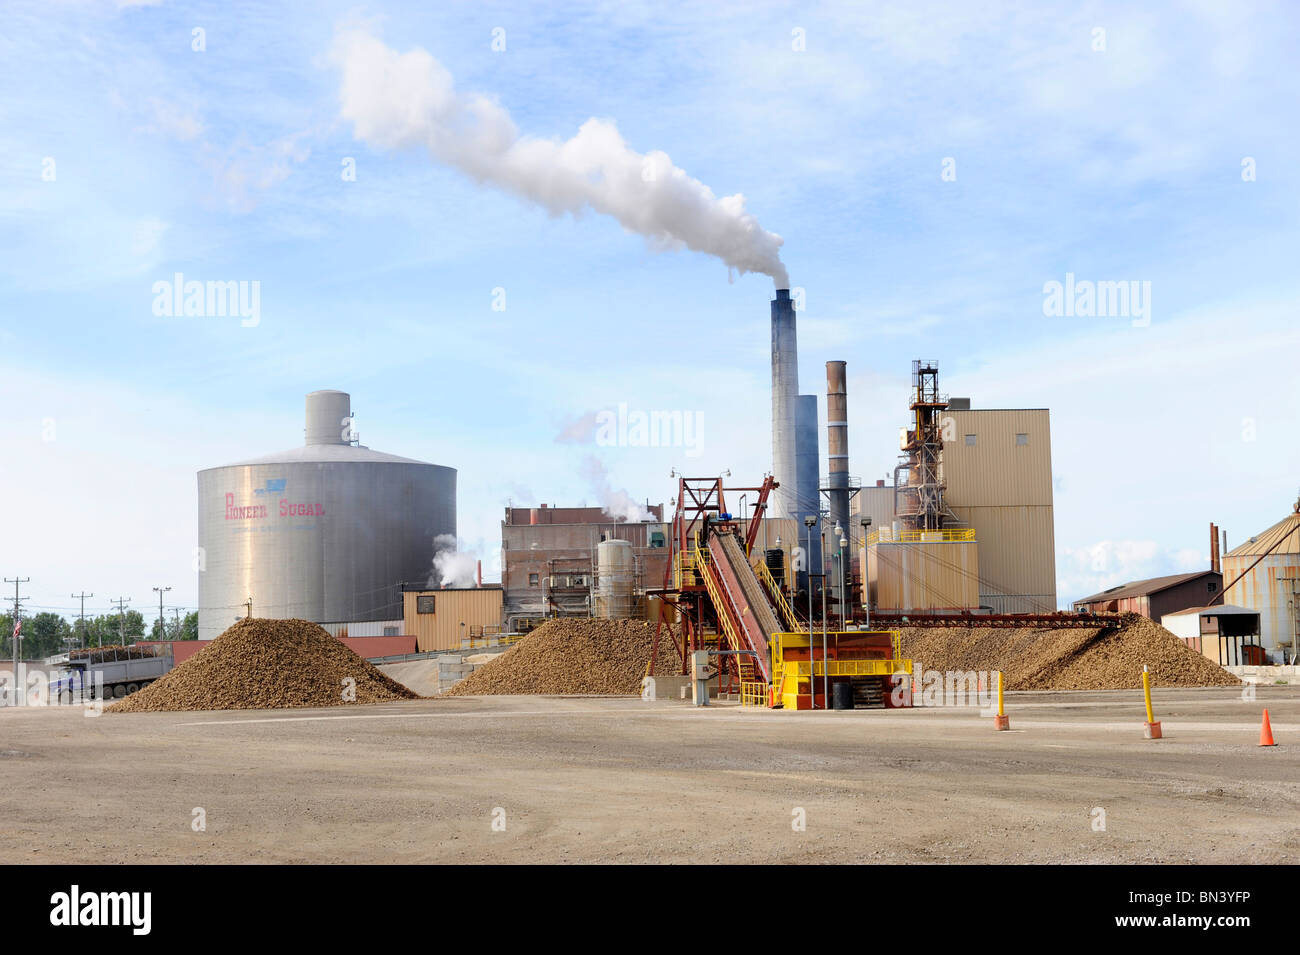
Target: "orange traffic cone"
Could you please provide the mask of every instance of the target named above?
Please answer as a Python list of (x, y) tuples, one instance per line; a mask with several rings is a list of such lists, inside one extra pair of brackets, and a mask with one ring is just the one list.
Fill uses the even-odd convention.
[(1264, 709), (1263, 714), (1259, 746), (1276, 746), (1271, 730), (1271, 726), (1267, 709)]

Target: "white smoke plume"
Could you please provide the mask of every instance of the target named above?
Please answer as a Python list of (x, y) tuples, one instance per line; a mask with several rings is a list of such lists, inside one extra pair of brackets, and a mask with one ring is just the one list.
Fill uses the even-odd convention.
[(617, 521), (638, 522), (651, 518), (652, 514), (645, 506), (635, 501), (626, 490), (614, 489), (610, 484), (607, 471), (598, 458), (589, 454), (584, 460), (581, 470), (591, 489), (598, 497), (600, 505), (606, 514)]
[(442, 587), (474, 587), (477, 579), (477, 556), (472, 552), (458, 550), (458, 543), (455, 535), (441, 534), (434, 538), (435, 554), (433, 561), (433, 571), (426, 585), (431, 588)]
[(591, 118), (568, 141), (521, 135), (507, 110), (485, 95), (456, 91), (452, 75), (428, 52), (419, 48), (400, 54), (362, 28), (339, 30), (331, 57), (342, 73), (340, 116), (352, 124), (355, 138), (380, 149), (425, 146), (435, 159), (459, 169), (481, 183), (492, 185), (541, 205), (556, 216), (567, 212), (579, 217), (587, 209), (615, 218), (628, 230), (646, 237), (653, 248), (686, 248), (716, 256), (738, 273), (755, 272), (770, 275), (779, 288), (789, 287), (788, 274), (780, 259), (781, 237), (762, 228), (754, 216), (746, 212), (743, 194), (717, 198), (709, 187), (677, 168), (665, 152), (637, 153), (628, 146), (612, 122)]

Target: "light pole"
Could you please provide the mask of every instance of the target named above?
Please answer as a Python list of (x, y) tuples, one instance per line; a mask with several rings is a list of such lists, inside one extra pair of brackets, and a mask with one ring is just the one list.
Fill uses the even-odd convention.
[(808, 609), (810, 680), (810, 690), (812, 708), (815, 708), (815, 694), (811, 694), (811, 691), (815, 677), (813, 671), (813, 606), (812, 577), (810, 561), (812, 528), (817, 524), (817, 517), (813, 515), (806, 515), (803, 522), (807, 528), (807, 544), (805, 552), (806, 577), (808, 592)]
[(866, 553), (868, 530), (872, 523), (872, 517), (866, 517), (861, 520), (863, 532), (862, 540), (863, 544), (862, 578), (863, 584), (863, 603), (866, 628), (870, 631), (870, 602)]
[(849, 616), (845, 609), (848, 605), (844, 590), (844, 529), (840, 525), (840, 521), (835, 521), (835, 530), (831, 531), (832, 539), (840, 542), (840, 568), (835, 577), (835, 589), (840, 592), (840, 629), (844, 630), (848, 626)]
[(841, 578), (840, 583), (842, 629), (847, 630), (848, 622), (848, 608), (847, 575), (846, 571), (847, 543), (846, 538), (842, 536), (839, 539), (840, 571)]
[(822, 632), (824, 677), (823, 686), (824, 691), (823, 708), (829, 708), (829, 702), (826, 698), (827, 668), (827, 644), (828, 640), (827, 627), (827, 609), (826, 580), (827, 580), (825, 559), (826, 547), (825, 531), (823, 526), (823, 530), (820, 536), (822, 565), (820, 576), (823, 582), (822, 591)]

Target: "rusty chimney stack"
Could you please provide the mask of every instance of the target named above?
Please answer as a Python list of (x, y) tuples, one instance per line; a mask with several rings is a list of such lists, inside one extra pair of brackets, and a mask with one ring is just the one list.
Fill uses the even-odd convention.
[(1216, 572), (1221, 572), (1220, 559), (1220, 539), (1218, 526), (1211, 522), (1210, 527), (1211, 544), (1210, 555), (1211, 571)]

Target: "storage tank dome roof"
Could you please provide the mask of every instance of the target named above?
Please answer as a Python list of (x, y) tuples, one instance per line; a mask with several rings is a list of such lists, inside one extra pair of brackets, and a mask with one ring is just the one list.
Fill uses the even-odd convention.
[(442, 467), (430, 463), (377, 451), (364, 446), (352, 444), (343, 437), (347, 427), (343, 422), (351, 416), (350, 395), (346, 392), (328, 389), (311, 392), (306, 397), (306, 421), (304, 445), (274, 453), (204, 469), (209, 470), (232, 467), (285, 464), (344, 463), (376, 463), (413, 464), (431, 467)]

